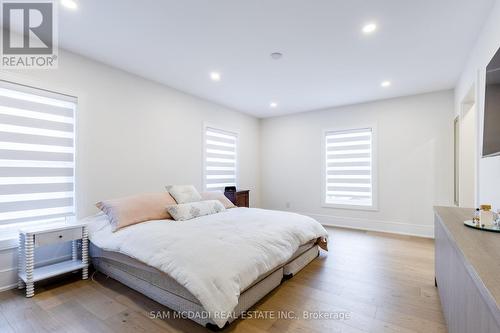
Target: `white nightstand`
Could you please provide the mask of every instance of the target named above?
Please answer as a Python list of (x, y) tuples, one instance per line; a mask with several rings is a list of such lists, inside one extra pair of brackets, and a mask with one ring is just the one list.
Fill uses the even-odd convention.
[[(21, 289), (26, 285), (26, 297), (30, 297), (34, 296), (34, 283), (38, 281), (66, 273), (82, 269), (82, 279), (88, 279), (88, 234), (87, 227), (83, 224), (75, 224), (61, 223), (21, 229), (19, 236), (18, 279), (18, 288)], [(40, 267), (35, 267), (34, 258), (36, 248), (42, 246), (67, 242), (72, 241), (72, 259)], [(81, 252), (80, 259), (77, 250), (78, 246), (78, 242), (81, 242)]]

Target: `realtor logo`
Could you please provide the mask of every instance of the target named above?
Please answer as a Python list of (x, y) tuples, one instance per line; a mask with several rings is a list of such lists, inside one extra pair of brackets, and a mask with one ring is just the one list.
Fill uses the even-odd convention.
[(1, 3), (2, 15), (2, 53), (1, 66), (5, 68), (23, 68), (27, 69), (36, 68), (57, 68), (57, 44), (56, 46), (57, 31), (55, 22), (56, 14), (56, 4), (51, 0), (40, 1), (34, 0), (28, 2), (22, 1), (13, 1), (3, 0)]

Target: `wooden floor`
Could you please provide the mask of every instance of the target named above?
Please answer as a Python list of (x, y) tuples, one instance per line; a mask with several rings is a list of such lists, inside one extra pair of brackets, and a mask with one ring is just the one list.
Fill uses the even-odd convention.
[[(330, 252), (319, 257), (290, 280), (285, 282), (257, 304), (252, 310), (275, 311), (292, 311), (299, 319), (305, 311), (348, 312), (351, 318), (346, 320), (330, 320), (264, 319), (258, 318), (238, 320), (223, 332), (445, 332), (446, 328), (434, 282), (433, 240), (379, 233), (330, 228)], [(82, 281), (72, 277), (50, 283), (38, 288), (35, 298), (25, 299), (21, 291), (15, 290), (0, 293), (0, 332), (198, 332), (208, 332), (204, 328), (186, 319), (150, 319), (150, 311), (168, 311), (168, 309), (115, 281), (97, 273), (93, 280)]]

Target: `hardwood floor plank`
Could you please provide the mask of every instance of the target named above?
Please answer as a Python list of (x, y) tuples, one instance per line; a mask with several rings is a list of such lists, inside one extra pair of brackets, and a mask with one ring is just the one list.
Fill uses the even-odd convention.
[(0, 312), (0, 332), (11, 333), (15, 332), (14, 331), (14, 330), (10, 325), (2, 312)]
[(80, 295), (77, 300), (83, 307), (100, 319), (104, 320), (117, 314), (127, 310), (127, 307), (123, 305), (111, 298), (101, 293), (92, 286), (88, 286), (82, 289), (82, 293)]
[(446, 325), (442, 323), (434, 322), (436, 321), (429, 320), (408, 314), (393, 310), (377, 309), (376, 318), (386, 322), (388, 322), (401, 327), (414, 330), (417, 332), (425, 333), (428, 332), (446, 332)]
[(33, 299), (26, 299), (22, 291), (8, 291), (13, 297), (6, 298), (0, 302), (0, 311), (14, 332), (51, 332), (60, 331), (62, 328), (61, 324), (52, 316), (49, 315), (34, 302)]
[(113, 332), (113, 330), (100, 319), (86, 309), (75, 299), (71, 299), (60, 305), (54, 307), (47, 311), (51, 315), (64, 325), (64, 332), (77, 332), (100, 333)]
[(161, 325), (160, 321), (156, 320), (153, 320), (145, 315), (143, 312), (133, 311), (129, 311), (127, 310), (112, 316), (105, 320), (105, 323), (115, 331), (119, 332), (128, 333), (133, 333), (137, 332), (150, 333), (175, 332), (171, 330)]

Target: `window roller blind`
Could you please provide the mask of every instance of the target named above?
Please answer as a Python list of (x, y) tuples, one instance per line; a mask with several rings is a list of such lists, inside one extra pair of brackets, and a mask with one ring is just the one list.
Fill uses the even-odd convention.
[(325, 203), (329, 204), (344, 205), (369, 206), (373, 205), (372, 159), (372, 129), (360, 129), (358, 130), (326, 132), (325, 136), (326, 154), (326, 190)]
[(205, 164), (204, 177), (205, 189), (209, 191), (224, 191), (224, 186), (237, 186), (237, 153), (238, 137), (237, 133), (222, 130), (211, 127), (205, 127)]
[(76, 101), (68, 101), (68, 97), (61, 95), (60, 99), (53, 93), (50, 98), (44, 96), (44, 91), (39, 94), (0, 87), (0, 225), (25, 222), (30, 222), (75, 214), (74, 196), (75, 118)]

